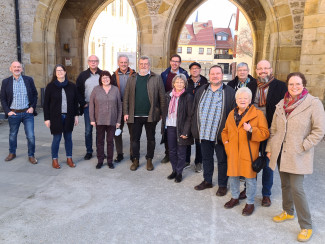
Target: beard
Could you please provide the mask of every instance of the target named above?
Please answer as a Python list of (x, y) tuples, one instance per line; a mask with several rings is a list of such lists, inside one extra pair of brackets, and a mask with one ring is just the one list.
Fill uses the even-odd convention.
[(139, 72), (140, 75), (143, 76), (147, 75), (149, 71), (149, 69), (140, 69)]
[(259, 77), (258, 78), (259, 81), (265, 83), (269, 82), (271, 77), (272, 76), (267, 75), (265, 78)]

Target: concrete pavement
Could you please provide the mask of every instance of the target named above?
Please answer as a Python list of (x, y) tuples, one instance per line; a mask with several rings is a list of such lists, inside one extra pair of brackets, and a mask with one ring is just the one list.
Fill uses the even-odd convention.
[[(8, 153), (8, 125), (5, 121), (0, 127), (0, 243), (144, 243), (297, 243), (296, 238), (300, 230), (296, 218), (292, 221), (277, 224), (272, 221), (273, 216), (282, 212), (279, 173), (275, 172), (272, 200), (272, 205), (268, 208), (261, 207), (261, 174), (258, 175), (258, 188), (255, 205), (256, 209), (252, 216), (246, 217), (240, 215), (246, 201), (241, 201), (240, 205), (230, 210), (224, 209), (223, 205), (232, 197), (229, 191), (225, 197), (219, 197), (215, 195), (217, 187), (200, 192), (195, 191), (193, 187), (202, 181), (202, 173), (194, 173), (193, 168), (184, 170), (184, 179), (179, 185), (165, 178), (171, 173), (171, 164), (160, 164), (164, 151), (163, 145), (159, 145), (160, 135), (156, 135), (157, 146), (154, 160), (155, 170), (149, 173), (145, 167), (145, 131), (142, 136), (140, 167), (136, 172), (129, 171), (130, 161), (125, 159), (112, 170), (105, 165), (101, 170), (94, 169), (98, 159), (94, 158), (89, 161), (82, 160), (85, 153), (83, 116), (80, 120), (80, 124), (73, 133), (74, 148), (73, 155), (77, 168), (69, 168), (65, 163), (63, 142), (60, 147), (59, 160), (62, 169), (56, 170), (51, 167), (50, 148), (52, 137), (43, 122), (43, 113), (35, 118), (36, 148), (36, 156), (40, 162), (36, 166), (27, 162), (27, 147), (23, 127), (20, 129), (18, 143), (17, 158), (10, 162), (3, 161)], [(314, 225), (314, 235), (309, 243), (325, 243), (325, 211), (323, 205), (325, 201), (325, 141), (316, 148), (314, 174), (305, 178), (305, 189), (308, 197)], [(129, 157), (129, 143), (127, 131), (123, 132), (125, 157)], [(217, 169), (215, 168), (213, 184), (216, 185)]]

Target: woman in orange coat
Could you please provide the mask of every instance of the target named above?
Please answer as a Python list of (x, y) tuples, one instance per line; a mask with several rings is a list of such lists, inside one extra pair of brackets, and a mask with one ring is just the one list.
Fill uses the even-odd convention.
[(252, 169), (252, 163), (248, 145), (247, 132), (251, 134), (249, 143), (250, 144), (253, 160), (257, 159), (259, 152), (259, 148), (260, 142), (266, 140), (269, 136), (268, 125), (265, 117), (262, 111), (258, 110), (254, 105), (251, 105), (252, 94), (249, 88), (243, 87), (236, 92), (236, 99), (237, 107), (229, 113), (222, 135), (222, 140), (224, 144), (227, 155), (227, 174), (229, 177), (232, 196), (231, 200), (224, 205), (225, 208), (229, 209), (239, 204), (240, 184), (239, 176), (242, 176), (246, 178), (247, 196), (247, 202), (242, 212), (245, 217), (252, 214), (254, 210), (254, 200), (256, 192), (256, 173)]

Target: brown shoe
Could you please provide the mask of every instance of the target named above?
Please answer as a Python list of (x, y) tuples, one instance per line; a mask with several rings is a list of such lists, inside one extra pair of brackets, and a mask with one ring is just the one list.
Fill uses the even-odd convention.
[(247, 198), (246, 193), (246, 187), (241, 193), (240, 191), (239, 200), (247, 199), (245, 198)]
[(139, 166), (139, 160), (138, 159), (134, 159), (130, 168), (131, 171), (136, 171)]
[(154, 168), (153, 164), (152, 163), (152, 159), (148, 158), (147, 161), (147, 169), (148, 171), (152, 171)]
[(213, 187), (212, 183), (209, 183), (205, 181), (202, 181), (200, 184), (194, 187), (195, 190), (204, 190), (208, 188), (212, 188)]
[(268, 207), (271, 206), (271, 202), (270, 197), (266, 196), (263, 196), (262, 202), (262, 206), (264, 207)]
[(230, 209), (237, 205), (239, 205), (239, 199), (237, 199), (231, 198), (231, 200), (227, 202), (224, 206), (226, 209)]
[(227, 187), (219, 187), (216, 193), (217, 196), (225, 196), (227, 192)]
[(254, 204), (246, 204), (244, 210), (243, 208), (242, 215), (245, 216), (249, 216), (253, 213), (254, 209)]
[(16, 156), (16, 154), (9, 153), (9, 154), (5, 159), (5, 161), (9, 161), (13, 160)]
[(60, 169), (60, 166), (58, 162), (58, 159), (52, 159), (52, 167), (56, 169)]
[(69, 167), (73, 168), (77, 167), (76, 166), (73, 161), (72, 158), (67, 158), (67, 163)]
[(29, 162), (32, 164), (37, 164), (38, 161), (37, 160), (35, 157), (29, 157)]

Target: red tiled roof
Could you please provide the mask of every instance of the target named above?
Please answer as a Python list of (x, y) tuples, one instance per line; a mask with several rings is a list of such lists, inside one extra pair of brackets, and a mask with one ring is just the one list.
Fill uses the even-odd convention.
[(217, 40), (216, 41), (216, 49), (233, 49), (233, 41), (231, 32), (230, 28), (214, 28), (214, 35), (221, 32), (229, 34), (228, 35), (228, 39), (227, 41)]
[(191, 36), (191, 38), (188, 43), (188, 45), (212, 45), (214, 46), (215, 44), (212, 21), (210, 20), (207, 22), (195, 22), (192, 24), (186, 24), (185, 26), (188, 32)]

